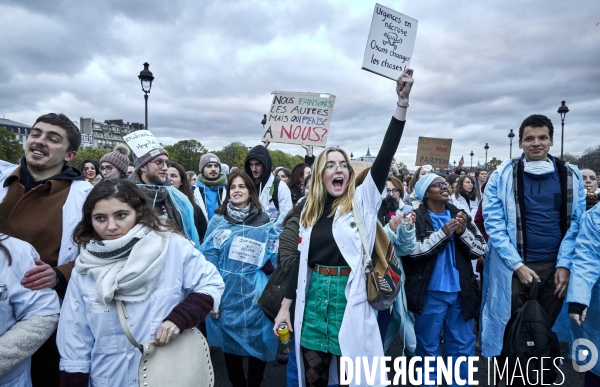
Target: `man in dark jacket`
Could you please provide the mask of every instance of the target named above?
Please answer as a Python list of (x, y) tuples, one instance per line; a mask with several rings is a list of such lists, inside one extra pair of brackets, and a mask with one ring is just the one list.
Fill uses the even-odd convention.
[[(402, 258), (407, 277), (405, 286), (408, 309), (415, 314), (415, 332), (417, 340), (416, 356), (441, 356), (439, 336), (444, 329), (444, 343), (445, 355), (454, 359), (463, 356), (475, 356), (475, 336), (473, 332), (474, 320), (479, 314), (480, 302), (479, 287), (470, 261), (483, 255), (486, 249), (486, 243), (468, 215), (449, 203), (448, 183), (441, 177), (434, 174), (428, 174), (421, 177), (415, 186), (416, 196), (424, 202), (417, 208), (415, 221), (417, 244), (415, 250), (409, 255)], [(468, 374), (467, 363), (462, 363), (460, 367), (460, 377), (465, 380)], [(435, 372), (429, 376), (430, 380), (436, 380)]]
[(265, 211), (273, 223), (280, 223), (287, 214), (292, 208), (292, 203), (290, 190), (286, 184), (278, 178), (274, 177), (271, 172), (272, 166), (271, 158), (266, 147), (259, 145), (250, 150), (246, 158), (244, 167), (247, 174), (252, 178), (259, 196), (259, 200)]

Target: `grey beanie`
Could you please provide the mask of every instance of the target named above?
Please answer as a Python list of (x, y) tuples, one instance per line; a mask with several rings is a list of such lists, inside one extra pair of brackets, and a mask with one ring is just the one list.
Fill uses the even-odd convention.
[(210, 153), (205, 153), (207, 154), (202, 155), (199, 164), (199, 173), (202, 174), (203, 172), (204, 167), (209, 163), (218, 163), (221, 170), (222, 170), (222, 166), (219, 157), (214, 154)]
[(134, 153), (134, 168), (137, 170), (151, 161), (155, 158), (161, 155), (166, 155), (168, 158), (168, 154), (167, 152), (164, 148), (160, 147), (161, 148), (156, 148), (151, 150), (140, 157), (136, 158)]
[(127, 146), (123, 144), (120, 144), (115, 147), (114, 151), (107, 154), (103, 156), (100, 160), (100, 165), (103, 162), (107, 162), (111, 164), (117, 168), (122, 173), (126, 174), (129, 164), (129, 160), (128, 153), (129, 155), (129, 150)]

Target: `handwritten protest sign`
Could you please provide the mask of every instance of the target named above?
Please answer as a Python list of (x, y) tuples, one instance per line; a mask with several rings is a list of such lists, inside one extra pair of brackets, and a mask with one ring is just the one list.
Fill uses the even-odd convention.
[(266, 243), (259, 242), (253, 239), (239, 236), (235, 236), (232, 242), (229, 251), (229, 259), (231, 259), (247, 263), (258, 266), (262, 266), (262, 261), (265, 253)]
[(329, 94), (288, 92), (274, 91), (272, 103), (263, 132), (262, 139), (277, 143), (301, 144), (325, 147), (336, 96)]
[(140, 157), (147, 153), (151, 150), (162, 147), (161, 145), (150, 131), (146, 130), (138, 130), (123, 137), (124, 140), (134, 153), (136, 157)]
[(399, 76), (410, 64), (416, 38), (418, 22), (417, 20), (376, 3), (370, 31), (364, 55), (362, 69), (375, 73), (394, 80), (397, 80)]
[(355, 173), (355, 176), (364, 170), (370, 167), (372, 167), (372, 163), (370, 162), (356, 161), (351, 161), (350, 163)]
[(428, 164), (438, 168), (448, 168), (452, 143), (452, 139), (421, 137), (420, 137), (419, 136), (417, 153), (415, 165), (420, 166)]

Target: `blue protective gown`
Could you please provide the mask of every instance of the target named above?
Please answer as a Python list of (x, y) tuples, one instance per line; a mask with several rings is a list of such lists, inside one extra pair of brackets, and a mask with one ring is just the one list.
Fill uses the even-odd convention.
[[(596, 205), (583, 215), (579, 232), (575, 240), (574, 253), (571, 263), (571, 273), (566, 303), (574, 302), (588, 306), (587, 315), (581, 327), (571, 320), (570, 327), (570, 349), (575, 340), (581, 338), (589, 340), (600, 350), (600, 232), (600, 206)], [(597, 361), (595, 366), (590, 370), (600, 376), (600, 361)], [(592, 355), (591, 351), (581, 365), (588, 364)]]
[(201, 250), (207, 260), (216, 266), (225, 283), (225, 291), (221, 299), (220, 316), (217, 320), (209, 316), (206, 320), (208, 341), (211, 346), (221, 347), (223, 352), (243, 356), (252, 356), (264, 361), (271, 361), (276, 358), (277, 346), (277, 338), (272, 332), (273, 323), (269, 321), (256, 302), (267, 284), (268, 278), (261, 269), (269, 260), (275, 267), (278, 250), (278, 234), (271, 222), (258, 227), (239, 224), (229, 224), (222, 215), (216, 215), (211, 220)]
[[(483, 214), (485, 221), (485, 230), (489, 236), (488, 245), (488, 251), (484, 267), (482, 308), (481, 317), (481, 347), (483, 356), (490, 357), (500, 355), (505, 327), (510, 317), (511, 311), (511, 282), (514, 271), (510, 268), (523, 260), (517, 249), (517, 224), (513, 185), (513, 173), (512, 160), (506, 160), (491, 175), (485, 189), (483, 203)], [(573, 200), (570, 227), (560, 249), (556, 266), (570, 268), (570, 259), (565, 252), (569, 250), (568, 244), (572, 242), (568, 237), (577, 227), (582, 214), (585, 210), (585, 193), (580, 172), (575, 166), (567, 164), (573, 173), (572, 189), (573, 193)]]

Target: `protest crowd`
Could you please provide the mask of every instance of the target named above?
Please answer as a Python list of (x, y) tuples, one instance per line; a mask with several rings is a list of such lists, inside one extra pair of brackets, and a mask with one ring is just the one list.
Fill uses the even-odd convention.
[[(183, 333), (196, 328), (212, 347), (221, 347), (229, 381), (233, 387), (256, 387), (262, 384), (267, 363), (283, 356), (281, 337), (289, 329), (286, 379), (281, 386), (338, 386), (341, 357), (384, 357), (395, 339), (402, 341), (404, 357), (442, 356), (452, 358), (480, 354), (489, 358), (502, 358), (513, 344), (505, 340), (514, 316), (525, 310), (523, 297), (536, 297), (550, 327), (562, 327), (561, 341), (588, 340), (600, 348), (600, 217), (598, 171), (582, 170), (550, 154), (555, 129), (549, 118), (535, 114), (524, 119), (517, 134), (522, 154), (501, 164), (492, 172), (482, 168), (470, 172), (461, 161), (456, 169), (438, 173), (431, 165), (422, 165), (413, 173), (398, 169), (394, 157), (408, 123), (409, 98), (413, 85), (412, 70), (405, 70), (395, 83), (397, 99), (390, 101), (392, 117), (382, 138), (380, 150), (371, 167), (358, 171), (345, 150), (330, 146), (314, 156), (309, 145), (304, 162), (288, 169), (273, 164), (267, 142), (250, 149), (243, 165), (225, 166), (215, 153), (203, 153), (196, 171), (187, 171), (161, 146), (143, 150), (122, 145), (97, 160), (83, 160), (77, 169), (66, 164), (77, 156), (81, 141), (79, 129), (63, 114), (48, 113), (36, 119), (18, 163), (0, 162), (0, 386), (146, 386), (141, 372), (146, 354), (133, 343), (153, 343), (157, 353), (189, 338)], [(369, 257), (382, 242), (393, 247), (386, 271), (375, 271), (379, 304), (367, 290), (377, 266)], [(600, 386), (599, 363), (585, 374), (585, 386)], [(467, 362), (460, 364), (459, 375), (466, 378)]]

